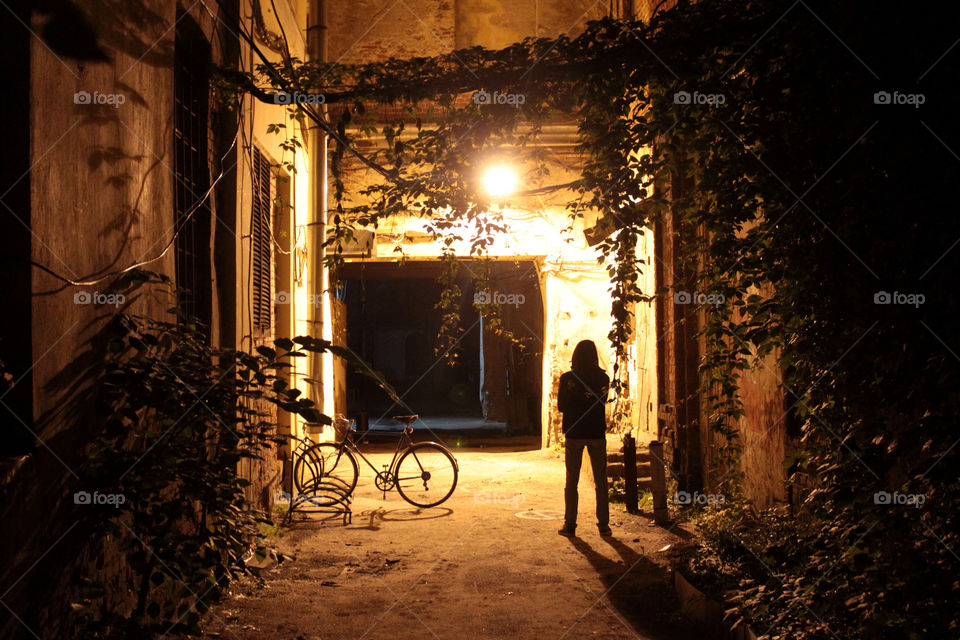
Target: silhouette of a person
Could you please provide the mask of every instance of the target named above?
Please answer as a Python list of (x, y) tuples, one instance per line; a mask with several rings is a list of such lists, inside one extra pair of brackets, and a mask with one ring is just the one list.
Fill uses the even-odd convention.
[(609, 382), (608, 376), (600, 366), (596, 346), (591, 340), (582, 340), (577, 345), (572, 356), (572, 370), (565, 373), (560, 378), (558, 394), (558, 407), (562, 415), (562, 428), (565, 435), (565, 463), (566, 469), (564, 526), (558, 533), (567, 536), (575, 536), (578, 505), (578, 484), (584, 448), (589, 453), (596, 491), (596, 509), (597, 525), (601, 535), (610, 535), (608, 494), (606, 469), (605, 406)]

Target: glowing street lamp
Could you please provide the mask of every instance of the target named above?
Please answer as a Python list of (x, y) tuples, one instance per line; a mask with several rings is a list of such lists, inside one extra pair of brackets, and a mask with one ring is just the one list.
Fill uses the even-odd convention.
[(503, 164), (489, 167), (484, 173), (482, 179), (482, 185), (485, 192), (490, 196), (494, 198), (504, 197), (512, 194), (516, 192), (519, 181), (514, 168)]

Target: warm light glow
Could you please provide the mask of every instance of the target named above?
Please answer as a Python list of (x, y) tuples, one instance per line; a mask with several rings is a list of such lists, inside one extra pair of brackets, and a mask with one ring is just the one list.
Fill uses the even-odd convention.
[(503, 197), (511, 194), (516, 191), (518, 184), (518, 178), (513, 168), (506, 165), (497, 165), (489, 168), (485, 171), (482, 179), (483, 187), (489, 196), (494, 197)]

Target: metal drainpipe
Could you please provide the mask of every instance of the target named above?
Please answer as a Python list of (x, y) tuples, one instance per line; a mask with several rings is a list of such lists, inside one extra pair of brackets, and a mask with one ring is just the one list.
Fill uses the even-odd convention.
[[(314, 198), (313, 215), (306, 233), (308, 256), (308, 268), (315, 290), (310, 293), (323, 294), (323, 277), (324, 273), (322, 244), (324, 240), (327, 215), (328, 180), (327, 151), (328, 142), (327, 135), (315, 126), (312, 130), (311, 148), (312, 152), (310, 173), (313, 180), (313, 194)], [(309, 0), (309, 23), (307, 37), (308, 53), (311, 60), (323, 61), (327, 60), (327, 0)], [(334, 384), (332, 380), (325, 380), (323, 374), (323, 355), (313, 355), (312, 377), (323, 381), (318, 404), (324, 413), (330, 413), (332, 407), (323, 407), (324, 387)], [(324, 318), (324, 306), (313, 304), (310, 313), (312, 331), (316, 337), (322, 337), (325, 322), (331, 322), (333, 318)], [(327, 119), (326, 105), (322, 105), (320, 116)]]

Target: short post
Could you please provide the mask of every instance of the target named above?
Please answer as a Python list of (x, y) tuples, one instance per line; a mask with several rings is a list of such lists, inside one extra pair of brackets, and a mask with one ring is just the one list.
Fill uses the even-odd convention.
[(284, 450), (281, 454), (282, 473), (280, 483), (282, 492), (286, 494), (286, 498), (289, 500), (287, 513), (285, 517), (291, 517), (295, 505), (293, 472), (294, 464), (289, 450)]
[(360, 411), (357, 418), (356, 423), (356, 428), (357, 432), (362, 434), (367, 432), (369, 428), (368, 415), (367, 411)]
[(625, 494), (625, 505), (628, 512), (636, 514), (638, 511), (637, 470), (636, 461), (636, 442), (632, 435), (628, 433), (623, 438)]
[(652, 441), (649, 445), (651, 471), (654, 518), (656, 525), (662, 525), (669, 522), (669, 513), (667, 507), (666, 495), (665, 464), (663, 450), (663, 443), (659, 441)]

